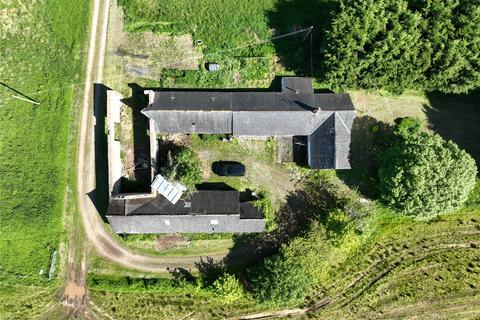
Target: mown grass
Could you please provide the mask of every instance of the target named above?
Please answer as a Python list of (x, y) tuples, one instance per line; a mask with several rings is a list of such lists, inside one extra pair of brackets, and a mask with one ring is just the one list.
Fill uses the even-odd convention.
[(27, 291), (50, 292), (58, 285), (58, 281), (46, 282), (52, 255), (58, 248), (62, 235), (62, 217), (67, 179), (67, 141), (71, 124), (72, 106), (81, 86), (84, 39), (89, 10), (89, 2), (77, 0), (68, 2), (51, 0), (31, 3), (16, 1), (1, 4), (0, 8), (9, 14), (0, 23), (6, 32), (0, 44), (0, 72), (3, 82), (40, 103), (35, 105), (13, 98), (14, 93), (0, 85), (0, 175), (0, 281), (1, 291), (11, 293), (0, 300), (6, 305), (0, 309), (0, 317), (12, 318), (25, 310), (24, 319), (30, 310), (38, 310), (40, 301), (54, 298), (49, 293), (31, 299), (32, 307), (14, 309), (7, 306), (14, 301), (21, 302), (31, 294)]
[(186, 243), (174, 244), (169, 248), (161, 249), (157, 248), (157, 243), (166, 235), (143, 234), (138, 235), (125, 235), (121, 237), (123, 241), (128, 247), (140, 252), (148, 253), (163, 256), (206, 256), (214, 254), (226, 254), (233, 245), (232, 234), (213, 234), (210, 236), (207, 234), (198, 236), (194, 234), (181, 234), (185, 237)]
[(195, 277), (191, 282), (176, 283), (171, 279), (152, 277), (145, 277), (106, 275), (90, 275), (88, 281), (92, 300), (103, 312), (116, 319), (163, 319), (181, 318), (191, 316), (197, 319), (223, 319), (227, 316), (241, 314), (247, 312), (255, 312), (262, 307), (257, 306), (251, 297), (247, 296), (234, 304), (226, 305), (222, 298), (216, 297), (212, 290), (201, 286)]

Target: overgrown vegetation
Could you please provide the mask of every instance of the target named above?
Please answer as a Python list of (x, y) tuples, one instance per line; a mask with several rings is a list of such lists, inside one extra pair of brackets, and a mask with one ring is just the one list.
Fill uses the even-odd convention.
[[(81, 83), (83, 55), (83, 44), (89, 11), (89, 1), (76, 1), (68, 2), (51, 0), (38, 2), (7, 1), (1, 3), (0, 38), (0, 81), (21, 93), (16, 93), (0, 85), (0, 235), (0, 293), (0, 318), (26, 318), (41, 314), (41, 310), (52, 297), (59, 282), (47, 280), (53, 252), (57, 250), (62, 236), (62, 214), (64, 207), (66, 181), (67, 141), (72, 115), (72, 108)], [(14, 98), (23, 94), (40, 103), (36, 105)]]
[(400, 122), (396, 131), (398, 139), (383, 157), (382, 164), (379, 171), (380, 181), (381, 200), (388, 205), (404, 213), (415, 216), (419, 219), (429, 219), (439, 214), (458, 210), (467, 200), (476, 183), (477, 169), (473, 158), (451, 141), (445, 141), (438, 135), (434, 135), (424, 132), (420, 132), (420, 124), (416, 121), (407, 118)]
[(272, 203), (271, 201), (271, 197), (269, 196), (267, 192), (261, 192), (257, 195), (258, 197), (259, 198), (253, 201), (253, 205), (263, 213), (266, 225), (266, 229), (267, 231), (271, 231), (275, 229), (276, 227), (275, 216), (277, 209)]
[(307, 271), (299, 262), (297, 257), (287, 256), (282, 252), (274, 256), (266, 259), (262, 263), (257, 270), (253, 271), (252, 281), (254, 288), (254, 296), (260, 303), (271, 304), (275, 306), (295, 306), (302, 302), (312, 286), (312, 282)]
[(169, 151), (167, 155), (167, 163), (161, 167), (161, 174), (168, 180), (173, 181), (175, 180), (180, 182), (186, 186), (190, 191), (195, 190), (195, 185), (202, 183), (202, 165), (200, 160), (193, 150), (185, 146), (179, 146), (178, 148)]
[(216, 280), (213, 283), (214, 292), (227, 304), (231, 304), (241, 300), (244, 295), (244, 291), (242, 286), (238, 280), (234, 275), (226, 273), (221, 276)]
[(363, 0), (349, 0), (342, 3), (340, 12), (334, 19), (326, 41), (325, 66), (327, 72), (325, 79), (333, 88), (386, 89), (397, 94), (409, 89), (457, 93), (466, 93), (480, 86), (480, 59), (476, 53), (480, 48), (480, 7), (477, 1), (464, 0), (442, 1), (383, 0), (379, 1)]
[[(125, 12), (126, 22), (125, 29), (129, 32), (136, 32), (153, 31), (176, 35), (189, 34), (193, 35), (194, 44), (203, 52), (203, 59), (191, 58), (199, 61), (199, 70), (177, 70), (174, 63), (162, 72), (160, 81), (162, 86), (188, 86), (205, 87), (228, 86), (245, 86), (250, 80), (261, 80), (271, 78), (270, 72), (273, 67), (273, 45), (268, 40), (271, 35), (265, 13), (273, 8), (276, 1), (272, 0), (264, 0), (253, 2), (219, 1), (221, 0), (207, 1), (168, 0), (168, 1), (152, 1), (148, 3), (141, 1), (119, 1)], [(214, 62), (220, 64), (220, 70), (213, 72), (208, 72), (204, 66), (209, 62)], [(257, 45), (248, 46), (253, 43)]]
[[(303, 297), (308, 296), (305, 306), (313, 306), (333, 300), (332, 307), (326, 311), (346, 316), (360, 308), (364, 312), (374, 314), (391, 311), (393, 306), (406, 305), (442, 296), (444, 292), (467, 295), (480, 284), (474, 279), (480, 272), (480, 257), (475, 240), (480, 221), (478, 209), (478, 200), (463, 211), (452, 215), (444, 215), (430, 222), (416, 222), (412, 219), (398, 214), (373, 202), (362, 202), (356, 193), (336, 183), (336, 177), (319, 173), (308, 177), (304, 185), (307, 195), (302, 199), (311, 210), (302, 229), (297, 230), (297, 236), (283, 246), (278, 253), (253, 269), (250, 276), (257, 301), (278, 305), (288, 305), (301, 303)], [(431, 270), (422, 275), (417, 269), (434, 262)], [(398, 280), (407, 274), (408, 270), (417, 270), (407, 276), (414, 285), (408, 285), (408, 280)], [(434, 289), (430, 292), (424, 292), (423, 283), (430, 283)], [(362, 301), (377, 305), (372, 309), (362, 306)], [(466, 272), (457, 269), (456, 265), (469, 266)], [(467, 308), (471, 311), (474, 305), (470, 303)], [(448, 304), (440, 304), (440, 307), (448, 308)], [(386, 293), (390, 299), (381, 299)], [(322, 186), (327, 184), (327, 193)], [(457, 283), (457, 279), (462, 279), (461, 283)]]

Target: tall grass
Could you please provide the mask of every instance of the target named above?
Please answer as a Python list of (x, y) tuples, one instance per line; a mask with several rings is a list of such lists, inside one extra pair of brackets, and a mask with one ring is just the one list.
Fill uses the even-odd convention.
[(49, 0), (32, 4), (15, 1), (2, 5), (11, 9), (11, 14), (1, 24), (12, 23), (16, 32), (8, 33), (0, 43), (0, 59), (1, 81), (39, 102), (38, 106), (13, 98), (11, 91), (4, 87), (0, 87), (0, 279), (3, 284), (40, 284), (45, 283), (53, 251), (57, 250), (62, 234), (62, 214), (64, 203), (66, 181), (67, 139), (71, 123), (70, 117), (76, 94), (80, 93), (82, 73), (83, 47), (89, 10), (89, 2), (80, 0), (65, 1)]

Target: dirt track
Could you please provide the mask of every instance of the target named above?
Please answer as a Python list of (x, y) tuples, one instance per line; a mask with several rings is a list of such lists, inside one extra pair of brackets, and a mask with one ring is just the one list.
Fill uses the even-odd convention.
[[(118, 263), (126, 267), (142, 271), (157, 272), (167, 272), (167, 267), (183, 267), (194, 268), (195, 262), (199, 261), (201, 257), (177, 257), (173, 258), (152, 256), (134, 253), (123, 246), (108, 233), (100, 216), (91, 200), (87, 194), (95, 189), (94, 129), (93, 100), (93, 83), (102, 83), (105, 51), (107, 34), (107, 28), (110, 0), (95, 0), (94, 5), (99, 7), (98, 11), (93, 13), (91, 34), (85, 85), (85, 93), (82, 112), (79, 142), (77, 181), (78, 187), (78, 207), (84, 224), (86, 235), (100, 255), (110, 260)], [(222, 258), (222, 256), (212, 258)]]

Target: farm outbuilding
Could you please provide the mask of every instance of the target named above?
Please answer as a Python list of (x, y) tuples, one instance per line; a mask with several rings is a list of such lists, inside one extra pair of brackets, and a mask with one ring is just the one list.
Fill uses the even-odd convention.
[(280, 92), (242, 91), (196, 91), (148, 90), (149, 104), (142, 112), (154, 122), (156, 131), (166, 133), (230, 134), (237, 136), (277, 136), (286, 137), (303, 136), (307, 137), (308, 165), (315, 169), (349, 169), (350, 132), (355, 114), (355, 109), (348, 94), (322, 93), (315, 94), (310, 78), (286, 77), (282, 80), (282, 88)]

